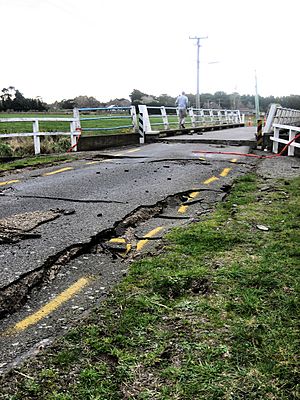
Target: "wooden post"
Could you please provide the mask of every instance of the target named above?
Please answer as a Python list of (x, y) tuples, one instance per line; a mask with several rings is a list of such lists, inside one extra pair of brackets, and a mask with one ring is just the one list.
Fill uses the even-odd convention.
[(39, 134), (39, 122), (38, 120), (34, 120), (33, 123), (33, 129), (34, 145), (35, 155), (40, 154), (40, 138), (38, 134)]
[(166, 110), (164, 106), (161, 106), (160, 108), (163, 122), (164, 126), (165, 131), (166, 130), (169, 129), (168, 117), (167, 116)]

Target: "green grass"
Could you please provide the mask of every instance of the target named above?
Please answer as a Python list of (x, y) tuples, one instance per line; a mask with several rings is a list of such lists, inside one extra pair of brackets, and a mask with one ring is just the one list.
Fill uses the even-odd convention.
[[(93, 119), (85, 121), (81, 121), (82, 133), (83, 136), (98, 135), (103, 135), (128, 134), (133, 133), (132, 122), (131, 116), (127, 114), (108, 114), (100, 113), (86, 114), (80, 113), (81, 118), (94, 118), (103, 117), (106, 119)], [(0, 141), (0, 157), (17, 156), (27, 156), (34, 153), (33, 137), (12, 137), (10, 138), (2, 138)], [(70, 136), (41, 136), (41, 154), (56, 153), (62, 153), (68, 150), (70, 146)], [(2, 134), (19, 133), (29, 133), (33, 131), (33, 126), (32, 122), (0, 122), (0, 139)], [(45, 117), (58, 118), (73, 118), (73, 113), (64, 114), (42, 113), (0, 113), (0, 118), (30, 118), (37, 117), (41, 118)], [(39, 132), (70, 132), (70, 122), (58, 121), (51, 122), (47, 121), (39, 121)], [(93, 128), (101, 128), (101, 130), (89, 130)], [(118, 128), (124, 126), (126, 128)], [(120, 116), (125, 118), (119, 118)]]
[[(79, 115), (83, 118), (108, 117), (115, 117), (111, 119), (107, 119), (83, 121), (81, 123), (81, 128), (111, 128), (121, 126), (131, 125), (132, 121), (130, 116), (121, 119), (115, 118), (119, 116), (127, 116), (127, 114), (113, 114), (95, 113), (86, 115), (82, 113)], [(19, 132), (19, 133), (32, 132), (32, 122), (0, 122), (0, 134)], [(37, 117), (41, 118), (45, 117), (50, 118), (72, 118), (74, 114), (70, 113), (66, 114), (38, 113), (0, 113), (0, 118), (19, 118), (24, 117), (28, 118)], [(39, 128), (40, 132), (58, 132), (56, 131), (66, 132), (70, 131), (70, 123), (61, 121), (52, 122), (46, 121), (39, 121)], [(108, 130), (96, 131), (84, 131), (83, 134), (99, 134), (116, 133), (115, 131)], [(128, 133), (132, 132), (132, 128), (126, 128), (117, 130), (117, 133)]]
[(41, 166), (52, 165), (56, 163), (60, 163), (64, 161), (71, 161), (75, 160), (79, 157), (74, 154), (69, 154), (59, 155), (43, 155), (32, 157), (19, 159), (11, 162), (0, 163), (0, 172), (11, 171), (18, 169), (29, 167), (37, 167)]
[[(146, 258), (132, 264), (128, 275), (114, 290), (107, 300), (82, 324), (70, 332), (45, 354), (30, 362), (20, 370), (27, 378), (13, 372), (2, 383), (3, 399), (17, 400), (36, 399), (84, 400), (89, 399), (117, 400), (126, 399), (146, 400), (247, 399), (299, 399), (299, 333), (298, 329), (299, 291), (299, 216), (300, 178), (269, 183), (273, 190), (260, 190), (264, 184), (254, 175), (248, 175), (238, 181), (226, 201), (218, 206), (215, 212), (204, 220), (184, 228), (176, 228), (169, 234), (163, 253), (156, 257)], [(257, 225), (267, 225), (268, 231), (258, 230)]]

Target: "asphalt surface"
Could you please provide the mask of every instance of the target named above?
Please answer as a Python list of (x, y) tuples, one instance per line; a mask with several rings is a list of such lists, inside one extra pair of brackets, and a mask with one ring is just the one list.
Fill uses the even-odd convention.
[[(5, 181), (19, 180), (20, 181), (3, 187), (0, 198), (0, 219), (4, 219), (13, 215), (18, 216), (37, 211), (47, 212), (50, 210), (57, 211), (58, 217), (51, 221), (41, 224), (31, 232), (41, 236), (1, 245), (1, 277), (0, 290), (31, 271), (52, 261), (65, 249), (76, 244), (89, 243), (92, 237), (112, 227), (140, 206), (151, 206), (177, 193), (187, 191), (196, 186), (201, 186), (201, 182), (221, 169), (225, 159), (230, 160), (231, 156), (219, 156), (207, 155), (205, 162), (199, 154), (193, 151), (199, 151), (198, 145), (168, 144), (150, 144), (132, 153), (124, 151), (124, 159), (121, 155), (111, 159), (103, 159), (91, 165), (83, 160), (54, 167), (31, 171), (24, 171), (20, 174), (5, 175)], [(68, 168), (57, 174), (44, 176), (46, 173)], [(206, 150), (220, 150), (220, 147), (206, 146)], [(243, 145), (238, 151), (248, 152), (249, 148)], [(227, 147), (225, 151), (236, 151), (236, 147)]]
[[(156, 254), (160, 249), (163, 235), (173, 227), (201, 220), (202, 216), (211, 211), (216, 203), (223, 200), (230, 186), (235, 178), (256, 168), (259, 174), (266, 179), (281, 174), (285, 177), (299, 175), (299, 160), (283, 157), (263, 161), (247, 157), (217, 154), (205, 154), (198, 151), (215, 151), (248, 153), (250, 147), (200, 144), (196, 143), (177, 143), (171, 141), (102, 152), (87, 153), (86, 159), (51, 167), (5, 174), (0, 179), (0, 228), (19, 227), (10, 231), (10, 241), (0, 243), (0, 270), (1, 274), (0, 297), (2, 304), (2, 318), (0, 322), (0, 373), (4, 373), (41, 349), (67, 330), (107, 296), (112, 287), (126, 274), (131, 262), (144, 254)], [(246, 128), (244, 133), (253, 139), (254, 131)]]

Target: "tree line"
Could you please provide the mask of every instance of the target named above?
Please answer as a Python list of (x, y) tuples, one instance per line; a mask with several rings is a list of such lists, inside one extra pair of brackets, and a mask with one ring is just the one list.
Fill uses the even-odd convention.
[[(218, 91), (213, 94), (209, 93), (204, 93), (200, 94), (200, 98), (201, 108), (230, 109), (238, 109), (242, 111), (254, 112), (255, 108), (255, 95), (241, 95), (236, 92), (229, 94), (222, 91)], [(130, 98), (133, 105), (144, 104), (151, 106), (158, 106), (162, 105), (169, 106), (174, 106), (176, 98), (165, 94), (158, 96), (150, 95), (142, 92), (136, 89), (134, 89), (130, 95)], [(300, 110), (300, 95), (292, 95), (279, 97), (271, 96), (265, 97), (259, 96), (260, 111), (267, 112), (270, 104), (274, 103), (279, 104), (283, 107), (287, 108), (298, 109)], [(186, 94), (188, 98), (190, 106), (196, 107), (196, 94)]]
[(47, 111), (47, 105), (38, 97), (34, 99), (30, 98), (25, 98), (22, 93), (13, 86), (9, 86), (8, 88), (3, 88), (0, 95), (0, 111), (6, 112), (9, 111), (14, 111), (18, 112), (23, 111)]
[[(38, 111), (52, 111), (69, 110), (75, 107), (105, 107), (113, 105), (116, 106), (126, 106), (144, 104), (151, 106), (167, 106), (174, 107), (176, 98), (164, 93), (158, 96), (145, 93), (137, 89), (133, 89), (129, 96), (130, 99), (120, 98), (113, 99), (108, 102), (102, 102), (93, 97), (85, 96), (80, 96), (70, 99), (65, 99), (49, 104), (45, 103), (40, 97), (34, 99), (25, 97), (19, 90), (12, 86), (3, 89), (0, 93), (0, 112), (17, 111), (15, 112)], [(201, 93), (200, 98), (201, 108), (230, 109), (238, 109), (244, 112), (254, 112), (255, 108), (255, 95), (241, 95), (236, 92), (229, 94), (222, 91), (218, 91), (213, 94), (209, 93)], [(295, 109), (300, 109), (300, 95), (290, 95), (288, 96), (277, 97), (271, 96), (265, 97), (259, 96), (260, 111), (267, 112), (268, 108), (271, 103), (275, 103), (279, 104), (283, 107)], [(196, 106), (196, 95), (191, 93), (186, 95), (188, 96), (190, 106)]]

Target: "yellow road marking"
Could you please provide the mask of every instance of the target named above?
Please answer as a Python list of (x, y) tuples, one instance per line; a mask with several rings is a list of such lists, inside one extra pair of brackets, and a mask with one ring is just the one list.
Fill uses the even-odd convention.
[(239, 160), (235, 158), (235, 159), (230, 160), (231, 163), (235, 163)]
[[(126, 250), (123, 252), (122, 252), (117, 253), (123, 257), (125, 257), (131, 249), (132, 247), (133, 246), (129, 243), (127, 243), (126, 246)], [(113, 238), (109, 240), (109, 242), (116, 243), (126, 243), (126, 240), (123, 238)]]
[(66, 167), (61, 169), (60, 169), (50, 172), (43, 174), (43, 176), (48, 176), (63, 172), (70, 170), (74, 170), (73, 169), (72, 167)]
[[(188, 207), (188, 205), (181, 205), (178, 209), (178, 213), (185, 213)], [(196, 198), (199, 194), (198, 190), (193, 192), (189, 193), (189, 196), (188, 197), (192, 199)]]
[[(157, 227), (149, 232), (144, 236), (145, 238), (148, 237), (152, 237), (163, 229), (163, 227)], [(148, 241), (148, 239), (143, 239), (138, 242), (136, 247), (137, 251), (140, 251)]]
[(192, 191), (189, 195), (190, 198), (196, 198), (199, 194), (199, 192), (197, 191), (193, 192)]
[(96, 164), (102, 161), (99, 160), (97, 161), (93, 161), (85, 163), (85, 165), (91, 165)]
[(114, 154), (114, 156), (122, 156), (124, 154), (120, 153), (116, 153), (118, 154)]
[(0, 186), (2, 186), (14, 183), (20, 182), (20, 180), (9, 180), (11, 181), (6, 181), (0, 182)]
[(10, 332), (17, 332), (22, 331), (26, 329), (30, 326), (35, 324), (44, 318), (55, 310), (71, 298), (85, 286), (89, 283), (90, 279), (88, 278), (81, 278), (67, 289), (61, 293), (48, 303), (37, 311), (36, 313), (32, 314), (26, 318), (16, 324)]
[(229, 173), (231, 170), (231, 168), (224, 168), (222, 172), (220, 174), (221, 177), (226, 177)]
[(103, 163), (108, 161), (112, 161), (112, 159), (104, 159), (106, 160), (101, 160), (93, 161), (85, 163), (85, 165), (90, 165), (99, 163)]
[(202, 183), (204, 184), (209, 184), (219, 179), (218, 177), (212, 176), (214, 177), (209, 178)]
[(188, 206), (186, 205), (181, 205), (178, 209), (178, 213), (185, 213), (186, 209), (187, 211)]
[(140, 151), (139, 147), (138, 149), (134, 149), (126, 151), (126, 153), (131, 153), (135, 152)]
[(124, 243), (127, 241), (123, 238), (113, 238), (109, 240), (109, 242), (116, 243)]

